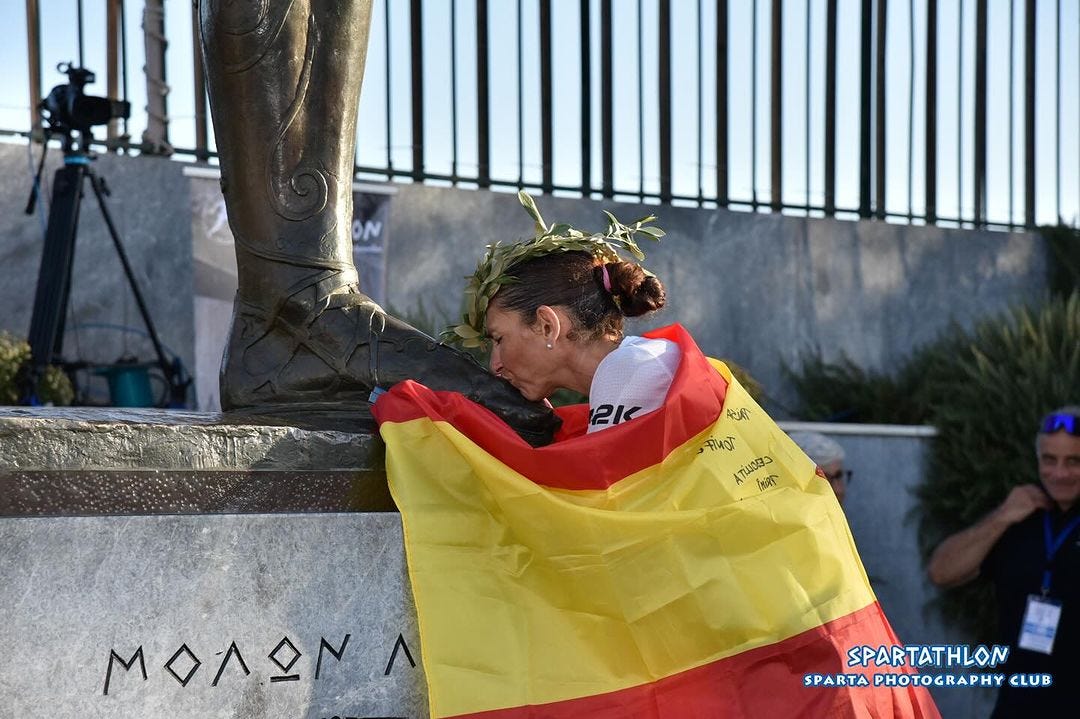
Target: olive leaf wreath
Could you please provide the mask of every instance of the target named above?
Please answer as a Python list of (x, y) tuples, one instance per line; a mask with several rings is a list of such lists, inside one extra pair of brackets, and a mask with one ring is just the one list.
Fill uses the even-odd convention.
[(645, 257), (635, 238), (638, 233), (656, 242), (666, 234), (661, 228), (644, 226), (656, 220), (652, 214), (629, 224), (620, 223), (610, 212), (604, 211), (608, 221), (606, 232), (590, 233), (577, 229), (566, 223), (546, 224), (531, 196), (524, 191), (518, 191), (518, 200), (535, 222), (535, 237), (505, 246), (499, 242), (486, 246), (486, 253), (472, 276), (468, 277), (465, 292), (465, 310), (462, 323), (448, 328), (440, 335), (444, 341), (459, 343), (465, 347), (481, 347), (486, 341), (485, 316), (489, 303), (502, 286), (518, 281), (511, 273), (514, 267), (533, 258), (557, 252), (585, 251), (604, 263), (621, 261), (619, 250), (625, 251), (640, 263)]

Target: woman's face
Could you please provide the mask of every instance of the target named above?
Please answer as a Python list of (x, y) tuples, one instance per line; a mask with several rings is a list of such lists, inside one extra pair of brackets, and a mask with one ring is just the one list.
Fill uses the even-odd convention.
[(498, 376), (505, 378), (528, 400), (542, 400), (559, 388), (552, 380), (557, 370), (556, 353), (548, 349), (542, 322), (538, 321), (530, 327), (518, 312), (504, 310), (497, 305), (491, 305), (486, 312), (486, 331), (492, 342), (492, 351), (489, 368)]

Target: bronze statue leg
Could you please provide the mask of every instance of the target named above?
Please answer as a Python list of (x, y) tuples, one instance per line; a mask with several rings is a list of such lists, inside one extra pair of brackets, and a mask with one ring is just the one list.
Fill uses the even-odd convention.
[(491, 408), (534, 444), (547, 442), (559, 421), (542, 404), (525, 402), (510, 385), (492, 376), (467, 355), (443, 345), (384, 312), (361, 291), (353, 261), (350, 229), (356, 117), (370, 22), (371, 0), (200, 0), (200, 19), (209, 95), (221, 167), (221, 183), (237, 253), (238, 283), (231, 334), (222, 365), (221, 398), (223, 409), (259, 414), (328, 416), (338, 412), (366, 412), (366, 399), (373, 386), (387, 387), (407, 377), (437, 389), (454, 389)]

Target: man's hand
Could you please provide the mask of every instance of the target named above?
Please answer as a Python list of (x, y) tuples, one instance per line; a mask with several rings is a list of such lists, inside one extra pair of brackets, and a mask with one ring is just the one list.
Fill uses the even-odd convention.
[(1028, 484), (1015, 487), (998, 508), (995, 513), (1000, 521), (1010, 525), (1022, 521), (1036, 511), (1041, 509), (1046, 510), (1052, 507), (1052, 502), (1040, 486), (1033, 484)]
[(934, 584), (945, 587), (957, 586), (973, 579), (978, 575), (980, 566), (1003, 533), (1011, 526), (1025, 519), (1038, 510), (1051, 508), (1051, 501), (1038, 485), (1029, 484), (1015, 487), (1001, 504), (976, 524), (947, 538), (933, 553), (927, 567), (929, 577)]

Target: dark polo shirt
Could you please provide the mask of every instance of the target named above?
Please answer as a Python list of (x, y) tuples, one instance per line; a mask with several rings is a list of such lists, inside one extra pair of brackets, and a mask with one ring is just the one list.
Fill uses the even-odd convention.
[[(1000, 691), (993, 719), (1020, 717), (1045, 719), (1080, 716), (1080, 527), (1072, 529), (1049, 565), (1052, 573), (1049, 597), (1062, 602), (1062, 612), (1051, 656), (1016, 647), (1029, 594), (1040, 595), (1044, 571), (1047, 567), (1044, 524), (1045, 511), (1040, 511), (1009, 528), (996, 544), (982, 565), (982, 574), (991, 580), (995, 588), (999, 614), (999, 640), (1011, 647), (1008, 663), (997, 670), (1006, 673), (1050, 673), (1054, 684), (1048, 688), (1010, 687), (1007, 681)], [(1056, 510), (1051, 512), (1051, 526), (1055, 537), (1080, 514), (1080, 505), (1063, 514)]]

